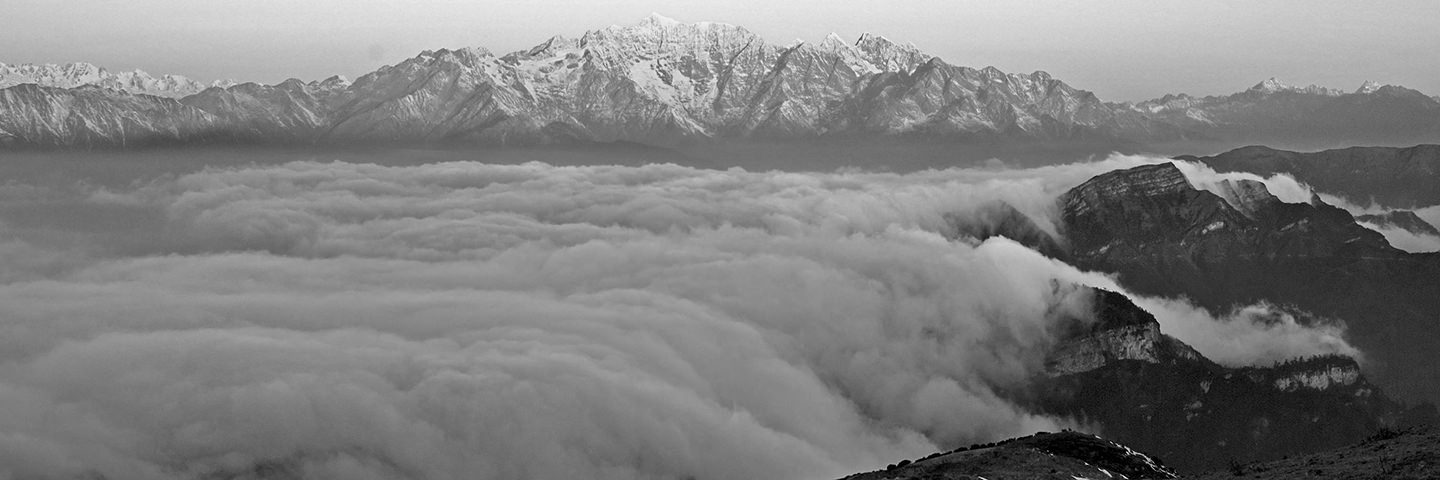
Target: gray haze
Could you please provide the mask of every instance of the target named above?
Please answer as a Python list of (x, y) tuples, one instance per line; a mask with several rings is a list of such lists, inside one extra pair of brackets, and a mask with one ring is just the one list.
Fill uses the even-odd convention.
[(1140, 100), (1169, 93), (1214, 94), (1236, 92), (1271, 76), (1293, 83), (1352, 89), (1369, 80), (1408, 86), (1432, 94), (1440, 93), (1440, 62), (1432, 61), (1440, 33), (1431, 23), (1440, 16), (1440, 2), (1413, 0), (1375, 2), (1310, 0), (1173, 2), (1129, 0), (1103, 2), (918, 0), (905, 2), (812, 0), (786, 1), (543, 0), (539, 1), (254, 0), (246, 2), (146, 0), (6, 0), (0, 8), (0, 63), (62, 63), (82, 60), (111, 68), (180, 74), (207, 81), (221, 78), (272, 83), (291, 77), (317, 80), (337, 73), (354, 77), (429, 49), (483, 46), (499, 53), (525, 48), (556, 34), (571, 36), (612, 24), (630, 24), (655, 11), (682, 21), (716, 21), (742, 25), (773, 41), (820, 40), (832, 30), (851, 40), (866, 31), (909, 42), (952, 63), (977, 67), (991, 65), (1013, 73), (1043, 70), (1109, 100)]

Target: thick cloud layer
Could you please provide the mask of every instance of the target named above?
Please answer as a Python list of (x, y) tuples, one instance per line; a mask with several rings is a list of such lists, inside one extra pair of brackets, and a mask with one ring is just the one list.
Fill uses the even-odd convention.
[[(114, 479), (287, 474), (331, 478), (832, 478), (957, 444), (1068, 426), (1070, 421), (1031, 414), (1002, 397), (1039, 371), (1056, 317), (1078, 315), (1085, 302), (1054, 288), (1056, 280), (1119, 288), (1103, 275), (1081, 272), (1007, 240), (948, 239), (957, 222), (977, 221), (986, 207), (1004, 200), (1053, 232), (1054, 197), (1095, 174), (1157, 160), (1118, 156), (1099, 162), (1020, 170), (946, 170), (904, 174), (709, 171), (662, 165), (633, 168), (451, 163), (403, 167), (310, 163), (212, 170), (115, 189), (10, 184), (0, 192), (0, 456), (0, 477), (101, 474)], [(1163, 328), (1222, 361), (1247, 364), (1286, 355), (1349, 349), (1335, 332), (1237, 316), (1219, 321), (1181, 301), (1136, 299), (1160, 318)]]

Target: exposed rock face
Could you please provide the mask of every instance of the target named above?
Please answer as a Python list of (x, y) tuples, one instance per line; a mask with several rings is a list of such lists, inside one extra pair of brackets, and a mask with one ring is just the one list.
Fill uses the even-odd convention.
[(1209, 362), (1188, 346), (1162, 333), (1153, 315), (1135, 306), (1121, 294), (1102, 290), (1095, 290), (1092, 298), (1094, 317), (1088, 327), (1071, 327), (1072, 331), (1065, 335), (1066, 340), (1057, 345), (1047, 359), (1046, 366), (1048, 374), (1055, 376), (1070, 375), (1100, 369), (1120, 361), (1137, 361), (1154, 364), (1181, 362)]
[(901, 480), (922, 479), (1021, 478), (1071, 480), (1083, 478), (1104, 479), (1158, 479), (1177, 478), (1176, 473), (1156, 459), (1125, 446), (1096, 436), (1070, 431), (1057, 433), (1041, 432), (1030, 436), (1011, 439), (991, 444), (979, 444), (933, 455), (912, 461), (906, 460), (886, 470), (859, 474), (845, 477), (852, 480), (891, 479)]
[(1241, 171), (1264, 176), (1285, 173), (1321, 191), (1344, 196), (1361, 205), (1368, 205), (1373, 201), (1388, 207), (1409, 208), (1440, 204), (1440, 145), (1420, 145), (1406, 148), (1376, 147), (1356, 147), (1305, 153), (1280, 150), (1258, 146), (1246, 147), (1209, 157), (1181, 156), (1176, 159), (1201, 162), (1220, 172)]
[(1191, 472), (1223, 467), (1230, 458), (1258, 460), (1339, 446), (1359, 440), (1377, 427), (1415, 420), (1405, 406), (1389, 399), (1361, 375), (1358, 363), (1348, 357), (1328, 356), (1301, 359), (1269, 367), (1230, 368), (1215, 364), (1182, 342), (1161, 333), (1155, 318), (1118, 293), (1096, 290), (1093, 302), (1093, 319), (1076, 319), (1047, 359), (1048, 376), (1040, 380), (1034, 393), (1036, 406), (1044, 412), (1075, 417), (1099, 424), (1107, 436), (1166, 458), (1171, 465)]
[(1160, 164), (1107, 173), (1074, 188), (1061, 198), (1062, 224), (1070, 248), (1068, 261), (1080, 267), (1117, 273), (1122, 284), (1139, 293), (1162, 296), (1184, 296), (1212, 310), (1222, 312), (1263, 300), (1295, 307), (1322, 317), (1346, 320), (1351, 342), (1372, 355), (1374, 374), (1381, 384), (1407, 398), (1440, 399), (1440, 381), (1426, 373), (1440, 368), (1440, 359), (1430, 353), (1440, 339), (1429, 313), (1440, 309), (1440, 255), (1408, 253), (1391, 247), (1379, 233), (1360, 226), (1350, 214), (1316, 199), (1304, 204), (1283, 203), (1261, 193), (1256, 185), (1235, 184), (1231, 200), (1191, 187), (1173, 164)]
[(1279, 199), (1270, 193), (1263, 182), (1252, 180), (1226, 180), (1220, 182), (1220, 195), (1234, 208), (1253, 220), (1262, 212), (1278, 207)]
[(1324, 356), (1285, 364), (1263, 372), (1262, 378), (1268, 381), (1278, 390), (1289, 392), (1303, 389), (1321, 391), (1333, 388), (1342, 388), (1354, 386), (1363, 380), (1358, 363), (1348, 357)]
[[(1440, 103), (1387, 86), (1346, 95), (1318, 88), (1298, 89), (1271, 82), (1226, 98), (1175, 96), (1136, 105), (1108, 104), (1043, 72), (1019, 74), (957, 66), (886, 38), (867, 34), (852, 43), (833, 35), (817, 43), (772, 44), (741, 27), (711, 22), (686, 23), (654, 15), (635, 25), (607, 27), (575, 38), (554, 37), (532, 48), (499, 56), (479, 48), (430, 51), (349, 82), (286, 82), (274, 86), (217, 84), (209, 88), (179, 76), (150, 77), (142, 72), (113, 74), (90, 65), (0, 67), (0, 88), (26, 83), (63, 88), (94, 84), (114, 91), (109, 107), (86, 113), (96, 125), (115, 124), (158, 101), (144, 95), (180, 98), (191, 108), (175, 121), (205, 113), (219, 123), (188, 126), (230, 141), (351, 144), (359, 142), (495, 144), (625, 141), (667, 146), (719, 139), (793, 140), (829, 136), (891, 137), (899, 135), (969, 142), (1012, 142), (1123, 145), (1193, 139), (1226, 140), (1273, 128), (1275, 136), (1333, 135), (1350, 131), (1440, 141)], [(30, 110), (5, 110), (10, 145), (50, 145), (53, 138), (28, 134), (46, 119), (30, 116)], [(71, 139), (78, 144), (123, 145), (158, 136), (151, 128), (140, 128)]]

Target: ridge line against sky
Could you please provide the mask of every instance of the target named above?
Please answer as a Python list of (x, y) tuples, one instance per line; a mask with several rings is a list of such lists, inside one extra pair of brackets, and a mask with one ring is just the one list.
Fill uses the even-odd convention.
[(211, 0), (68, 0), (6, 0), (0, 8), (0, 63), (89, 62), (115, 71), (141, 69), (153, 74), (180, 74), (205, 82), (220, 79), (277, 83), (291, 77), (314, 81), (338, 74), (353, 78), (428, 50), (479, 46), (501, 54), (533, 46), (556, 34), (570, 37), (607, 26), (635, 24), (654, 11), (684, 22), (713, 21), (741, 25), (771, 42), (783, 44), (797, 38), (817, 43), (832, 31), (851, 41), (866, 32), (911, 44), (952, 64), (977, 67), (993, 66), (1014, 74), (1042, 70), (1108, 101), (1138, 101), (1181, 92), (1199, 96), (1234, 93), (1272, 76), (1299, 86), (1314, 84), (1351, 92), (1367, 80), (1407, 86), (1432, 95), (1440, 92), (1440, 62), (1432, 61), (1440, 32), (1427, 24), (1440, 16), (1440, 2), (1411, 0), (1377, 2), (1276, 0), (1261, 3), (1236, 1), (1170, 2), (1123, 0), (1101, 2), (1033, 1), (914, 0), (905, 2), (800, 0), (796, 1), (750, 0), (720, 2), (643, 0), (545, 0), (541, 1), (377, 0), (256, 0), (240, 3)]

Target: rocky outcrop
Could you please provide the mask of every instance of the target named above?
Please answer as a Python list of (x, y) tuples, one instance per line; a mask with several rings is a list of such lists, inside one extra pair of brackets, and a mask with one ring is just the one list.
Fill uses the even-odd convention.
[[(1352, 387), (1364, 381), (1359, 364), (1354, 359), (1343, 356), (1328, 355), (1311, 358), (1295, 360), (1266, 369), (1255, 369), (1248, 373), (1258, 382), (1267, 382), (1279, 391), (1292, 392), (1300, 389), (1319, 391)], [(1357, 390), (1357, 394), (1369, 394), (1370, 390)]]
[(1091, 296), (1092, 317), (1079, 319), (1076, 325), (1061, 325), (1062, 339), (1047, 357), (1046, 370), (1050, 376), (1063, 376), (1101, 369), (1120, 361), (1136, 361), (1153, 364), (1169, 364), (1177, 362), (1209, 362), (1191, 347), (1162, 333), (1153, 315), (1137, 307), (1121, 294), (1104, 290), (1094, 289)]

